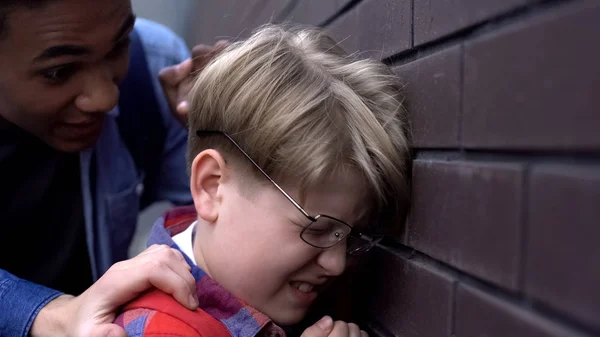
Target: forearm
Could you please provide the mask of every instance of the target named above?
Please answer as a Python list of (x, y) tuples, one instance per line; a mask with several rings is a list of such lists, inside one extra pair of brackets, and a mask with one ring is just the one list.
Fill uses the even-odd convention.
[[(41, 310), (50, 302), (56, 299), (62, 294), (58, 291), (47, 288), (16, 277), (0, 268), (0, 314), (0, 336), (28, 336), (33, 324)], [(53, 320), (48, 316), (45, 320), (50, 324)], [(50, 326), (46, 324), (42, 326)]]

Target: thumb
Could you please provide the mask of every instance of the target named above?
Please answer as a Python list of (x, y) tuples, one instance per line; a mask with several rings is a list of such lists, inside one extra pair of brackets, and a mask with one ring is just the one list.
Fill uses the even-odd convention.
[(328, 316), (324, 316), (323, 318), (313, 325), (305, 330), (301, 336), (302, 337), (327, 337), (333, 329), (333, 322), (332, 318)]
[(173, 66), (167, 67), (161, 70), (159, 74), (159, 78), (162, 83), (171, 86), (176, 86), (190, 74), (192, 70), (192, 59), (187, 59), (181, 63)]
[(94, 329), (90, 335), (90, 337), (128, 337), (127, 334), (124, 329), (117, 325), (113, 324), (102, 324)]

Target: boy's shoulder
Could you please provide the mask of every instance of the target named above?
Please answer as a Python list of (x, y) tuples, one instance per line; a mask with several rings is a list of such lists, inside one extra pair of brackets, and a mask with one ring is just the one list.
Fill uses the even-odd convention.
[(122, 326), (130, 337), (139, 337), (148, 336), (167, 335), (183, 337), (230, 337), (231, 335), (227, 329), (216, 319), (201, 309), (191, 311), (180, 305), (172, 296), (156, 290), (145, 294), (126, 306), (115, 322), (115, 324)]

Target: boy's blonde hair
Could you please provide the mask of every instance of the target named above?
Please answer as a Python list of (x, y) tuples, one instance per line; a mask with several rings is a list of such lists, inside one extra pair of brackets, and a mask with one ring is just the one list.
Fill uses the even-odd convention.
[(188, 165), (202, 151), (208, 148), (215, 148), (222, 152), (224, 157), (246, 168), (252, 167), (242, 163), (241, 155), (224, 136), (197, 137), (196, 130), (221, 131), (231, 136), (267, 174), (280, 183), (285, 182), (299, 183), (302, 191), (345, 169), (354, 169), (365, 178), (364, 186), (370, 190), (375, 202), (373, 206), (403, 210), (407, 197), (406, 167), (409, 150), (406, 129), (406, 116), (397, 79), (387, 66), (373, 60), (353, 60), (324, 32), (311, 28), (288, 29), (277, 25), (266, 25), (257, 30), (248, 40), (234, 43), (212, 61), (198, 76), (190, 93), (189, 136)]

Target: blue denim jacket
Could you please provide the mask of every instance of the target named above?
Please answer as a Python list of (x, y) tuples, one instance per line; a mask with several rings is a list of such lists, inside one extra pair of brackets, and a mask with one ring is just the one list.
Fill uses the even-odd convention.
[[(81, 154), (80, 159), (84, 212), (88, 246), (94, 279), (99, 278), (113, 263), (127, 258), (127, 252), (136, 226), (141, 195), (143, 191), (143, 177), (138, 176), (133, 159), (120, 137), (116, 122), (119, 111), (116, 107), (105, 120), (104, 129), (95, 147)], [(186, 173), (185, 153), (187, 146), (187, 132), (172, 116), (158, 80), (158, 72), (164, 67), (179, 63), (190, 56), (188, 48), (180, 38), (164, 27), (146, 20), (138, 19), (135, 28), (138, 32), (146, 51), (148, 64), (154, 78), (154, 86), (167, 132), (159, 181), (157, 200), (167, 200), (177, 204), (184, 204), (192, 202), (189, 190), (189, 179)], [(43, 306), (61, 294), (57, 291), (20, 279), (0, 269), (0, 336), (4, 337), (21, 336), (26, 337), (34, 319)], [(92, 170), (92, 153), (96, 156), (95, 164), (96, 168)], [(94, 196), (91, 189), (92, 183), (95, 188)], [(95, 176), (90, 175), (95, 171)]]

